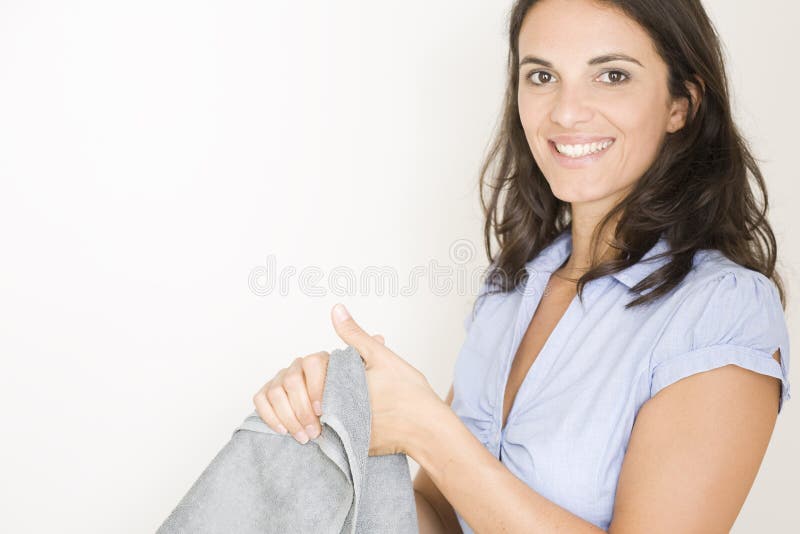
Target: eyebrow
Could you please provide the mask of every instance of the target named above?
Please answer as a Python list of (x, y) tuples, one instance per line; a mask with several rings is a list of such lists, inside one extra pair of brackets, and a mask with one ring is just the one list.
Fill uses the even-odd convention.
[[(595, 65), (618, 60), (632, 62), (644, 68), (643, 64), (634, 58), (622, 53), (610, 53), (599, 56), (593, 58), (588, 61), (586, 65)], [(519, 68), (529, 63), (538, 64), (550, 68), (554, 67), (552, 63), (546, 60), (536, 57), (528, 55), (520, 61)]]

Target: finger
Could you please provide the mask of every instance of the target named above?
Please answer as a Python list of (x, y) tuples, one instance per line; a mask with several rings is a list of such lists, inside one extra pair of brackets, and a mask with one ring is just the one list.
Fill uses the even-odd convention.
[(304, 357), (302, 362), (308, 394), (314, 413), (318, 416), (322, 415), (322, 404), (323, 394), (329, 358), (329, 353), (325, 351), (321, 351)]
[(266, 397), (265, 390), (271, 384), (269, 382), (254, 395), (253, 400), (259, 417), (274, 431), (283, 434), (289, 433), (288, 431), (281, 423), (273, 410)]
[(366, 364), (369, 364), (369, 360), (376, 350), (382, 345), (365, 332), (353, 319), (342, 304), (338, 303), (333, 308), (331, 312), (332, 321), (337, 334), (343, 340), (354, 348), (359, 353)]
[(371, 336), (375, 339), (380, 343), (383, 345), (385, 345), (385, 340), (383, 336), (379, 334), (375, 334), (375, 335)]
[(280, 421), (284, 425), (297, 441), (304, 444), (309, 439), (302, 426), (296, 417), (284, 387), (280, 384), (274, 384), (266, 390), (266, 397)]
[(295, 416), (302, 426), (305, 433), (309, 439), (314, 439), (320, 434), (319, 422), (313, 410), (309, 396), (308, 388), (303, 367), (304, 358), (297, 357), (292, 363), (284, 376), (283, 385)]

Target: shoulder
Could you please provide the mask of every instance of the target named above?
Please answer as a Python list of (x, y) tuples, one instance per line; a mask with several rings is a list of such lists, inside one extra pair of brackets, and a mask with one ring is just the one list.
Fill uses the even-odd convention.
[[(666, 307), (672, 315), (671, 320), (679, 322), (684, 322), (694, 319), (708, 319), (716, 323), (732, 321), (753, 310), (766, 314), (770, 319), (783, 318), (783, 309), (778, 289), (772, 280), (762, 273), (743, 266), (731, 260), (717, 250), (704, 249), (696, 252), (693, 268), (670, 295), (665, 300)], [(712, 325), (690, 323), (685, 326), (693, 325), (707, 327)]]
[[(702, 250), (696, 254), (694, 267), (674, 292), (668, 296), (663, 309), (661, 332), (654, 346), (651, 362), (651, 395), (683, 377), (729, 364), (733, 364), (781, 379), (783, 386), (782, 400), (788, 399), (789, 336), (785, 315), (777, 287), (766, 275), (740, 265), (715, 250)], [(777, 350), (780, 355), (780, 362), (772, 358)]]
[(693, 268), (684, 281), (684, 285), (695, 290), (702, 286), (712, 284), (726, 277), (759, 284), (760, 286), (776, 288), (771, 280), (763, 274), (739, 264), (725, 256), (721, 251), (713, 249), (703, 249), (696, 252), (693, 262)]

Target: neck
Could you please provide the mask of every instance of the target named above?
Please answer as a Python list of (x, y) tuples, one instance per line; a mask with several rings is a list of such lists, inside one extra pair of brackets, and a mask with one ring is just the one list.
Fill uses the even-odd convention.
[(585, 209), (579, 210), (573, 204), (573, 214), (571, 226), (571, 237), (572, 243), (570, 256), (565, 264), (559, 271), (564, 276), (572, 278), (579, 278), (595, 264), (605, 260), (612, 256), (615, 251), (607, 244), (613, 236), (615, 228), (615, 223), (609, 225), (606, 232), (600, 239), (597, 250), (592, 254), (591, 246), (592, 234), (605, 212), (594, 216), (587, 214)]

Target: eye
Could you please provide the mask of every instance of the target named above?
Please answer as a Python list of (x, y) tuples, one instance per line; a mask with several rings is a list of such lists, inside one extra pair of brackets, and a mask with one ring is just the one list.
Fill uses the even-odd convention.
[[(551, 73), (541, 70), (535, 70), (528, 74), (528, 80), (534, 85), (544, 85), (550, 82), (553, 77)], [(544, 82), (542, 81), (544, 76)], [(538, 82), (536, 81), (538, 78)]]
[(608, 75), (609, 79), (608, 83), (611, 85), (619, 85), (626, 82), (630, 79), (630, 75), (627, 72), (619, 70), (610, 70), (601, 74), (601, 77)]

